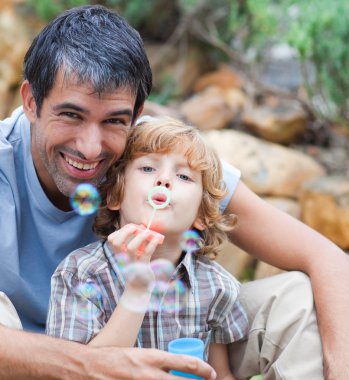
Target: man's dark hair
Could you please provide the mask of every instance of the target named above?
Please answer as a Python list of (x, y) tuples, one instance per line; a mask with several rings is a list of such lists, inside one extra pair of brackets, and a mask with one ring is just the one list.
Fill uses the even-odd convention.
[(122, 87), (128, 87), (136, 96), (133, 118), (151, 91), (152, 81), (152, 75), (148, 59), (145, 52), (143, 42), (138, 32), (133, 28), (120, 16), (114, 12), (100, 5), (73, 8), (64, 12), (46, 26), (33, 41), (24, 58), (24, 79), (28, 79), (37, 107), (37, 113), (39, 117), (44, 98), (47, 97), (54, 84), (59, 69), (62, 69), (65, 77), (72, 75), (76, 79), (78, 84), (90, 84), (97, 93), (109, 92)]

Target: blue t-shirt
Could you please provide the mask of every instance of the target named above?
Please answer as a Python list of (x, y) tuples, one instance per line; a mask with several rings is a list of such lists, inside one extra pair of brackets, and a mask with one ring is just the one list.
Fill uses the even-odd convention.
[[(32, 158), (30, 146), (30, 124), (21, 107), (14, 111), (11, 116), (0, 123), (0, 255), (1, 259), (0, 274), (0, 290), (6, 293), (16, 308), (24, 328), (31, 331), (44, 332), (50, 292), (50, 282), (51, 276), (58, 265), (69, 253), (96, 240), (95, 236), (91, 229), (94, 216), (81, 216), (72, 211), (65, 212), (55, 207), (46, 196), (37, 177)], [(228, 187), (228, 195), (222, 202), (221, 207), (222, 211), (226, 207), (235, 189), (240, 177), (240, 172), (223, 161), (224, 179)]]

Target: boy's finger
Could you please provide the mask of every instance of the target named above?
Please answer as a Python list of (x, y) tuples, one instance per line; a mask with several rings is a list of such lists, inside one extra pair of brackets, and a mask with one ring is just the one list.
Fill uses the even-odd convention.
[(131, 252), (138, 255), (138, 252), (143, 252), (143, 251), (148, 244), (149, 242), (148, 238), (150, 233), (149, 230), (145, 230), (140, 233), (136, 233), (138, 234), (131, 239), (127, 244), (127, 248), (128, 252)]
[(140, 253), (140, 249), (137, 253), (138, 258), (139, 257), (143, 255), (144, 256), (151, 256), (154, 252), (158, 245), (162, 244), (162, 240), (161, 236), (156, 235), (152, 235), (151, 239), (147, 241), (147, 243), (142, 251)]
[(127, 241), (130, 239), (135, 232), (137, 228), (136, 225), (132, 224), (127, 224), (119, 230), (116, 231), (109, 235), (107, 239), (113, 248), (114, 252), (120, 250), (125, 251)]

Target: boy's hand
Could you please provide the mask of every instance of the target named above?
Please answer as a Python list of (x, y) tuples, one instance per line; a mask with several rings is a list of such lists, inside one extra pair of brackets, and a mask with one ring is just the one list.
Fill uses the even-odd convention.
[(145, 226), (133, 224), (132, 223), (124, 226), (120, 229), (114, 232), (108, 236), (108, 241), (112, 247), (113, 251), (116, 253), (127, 253), (130, 257), (131, 261), (140, 261), (149, 263), (152, 256), (158, 245), (163, 244), (164, 236), (152, 230), (147, 230)]

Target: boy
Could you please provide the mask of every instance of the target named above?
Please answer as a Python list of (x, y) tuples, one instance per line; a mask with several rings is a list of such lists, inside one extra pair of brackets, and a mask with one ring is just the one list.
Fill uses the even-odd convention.
[[(219, 379), (234, 379), (229, 369), (227, 344), (242, 339), (247, 333), (248, 325), (246, 316), (237, 299), (239, 283), (219, 265), (210, 259), (216, 256), (220, 245), (226, 237), (226, 232), (232, 229), (234, 217), (222, 215), (219, 210), (219, 202), (225, 195), (222, 179), (220, 162), (216, 154), (209, 149), (196, 129), (171, 118), (151, 118), (140, 123), (132, 130), (122, 159), (109, 170), (106, 182), (101, 186), (102, 205), (94, 225), (94, 231), (104, 239), (73, 252), (59, 265), (52, 278), (50, 307), (47, 324), (47, 334), (98, 346), (109, 345), (151, 347), (165, 350), (172, 339), (187, 336), (201, 338), (209, 349), (208, 362), (216, 371)], [(127, 252), (132, 261), (148, 263), (158, 259), (165, 259), (171, 262), (176, 269), (171, 278), (182, 280), (188, 289), (185, 306), (170, 314), (161, 309), (146, 311), (147, 307), (130, 308), (134, 299), (150, 302), (152, 273), (145, 273), (149, 266), (142, 267), (143, 272), (135, 275), (138, 279), (127, 277), (117, 264), (116, 256), (117, 252)], [(179, 244), (182, 233), (193, 228), (201, 233), (197, 252), (183, 252)], [(80, 290), (83, 283), (97, 284), (102, 291), (91, 291), (82, 295)], [(149, 192), (155, 187), (151, 200), (159, 206), (152, 219), (153, 208), (148, 199)], [(85, 318), (79, 318), (78, 311), (82, 308), (87, 311)], [(145, 228), (149, 222), (158, 233)], [(161, 233), (165, 237), (161, 245)]]

